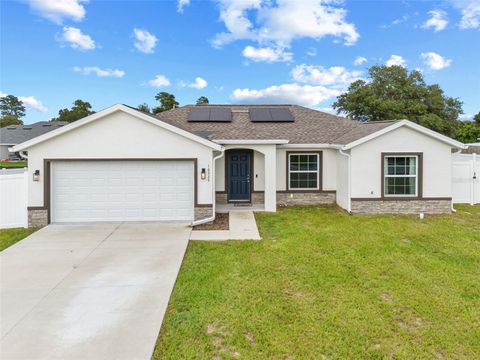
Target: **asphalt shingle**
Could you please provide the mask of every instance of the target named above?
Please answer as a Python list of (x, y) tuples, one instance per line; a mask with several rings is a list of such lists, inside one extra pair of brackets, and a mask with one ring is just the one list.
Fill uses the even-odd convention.
[[(381, 122), (363, 123), (296, 105), (206, 105), (212, 108), (219, 107), (223, 108), (227, 107), (232, 110), (232, 122), (225, 123), (205, 122), (188, 122), (188, 113), (191, 108), (207, 106), (186, 105), (175, 109), (157, 114), (157, 118), (170, 124), (203, 137), (210, 140), (246, 140), (277, 139), (288, 140), (292, 144), (337, 144), (344, 145), (380, 130), (392, 124), (392, 122)], [(287, 107), (291, 112), (295, 120), (294, 122), (266, 123), (256, 123), (250, 121), (248, 108)]]
[(4, 127), (0, 129), (0, 143), (3, 144), (14, 145), (19, 144), (46, 133), (68, 124), (68, 122), (59, 121), (53, 122), (43, 121), (32, 124), (26, 125), (13, 125)]

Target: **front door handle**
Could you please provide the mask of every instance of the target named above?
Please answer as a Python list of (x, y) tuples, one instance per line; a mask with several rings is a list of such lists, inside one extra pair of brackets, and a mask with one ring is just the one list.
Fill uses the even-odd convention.
[(250, 182), (250, 175), (247, 175), (246, 180), (248, 182)]

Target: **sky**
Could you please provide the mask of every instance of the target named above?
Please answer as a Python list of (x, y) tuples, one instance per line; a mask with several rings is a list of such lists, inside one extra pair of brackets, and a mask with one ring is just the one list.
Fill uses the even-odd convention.
[(367, 78), (367, 69), (373, 65), (399, 65), (420, 70), (428, 84), (438, 83), (448, 96), (459, 98), (464, 103), (462, 119), (469, 119), (480, 110), (480, 0), (399, 1), (283, 0), (196, 0), (160, 1), (66, 0), (0, 0), (0, 95), (11, 94), (20, 98), (28, 108), (24, 123), (48, 120), (58, 114), (59, 109), (71, 107), (76, 98), (88, 101), (96, 112), (119, 102), (133, 106), (143, 103), (156, 106), (155, 94), (161, 91), (173, 93), (181, 105), (194, 103), (199, 96), (207, 96), (211, 103), (293, 103), (329, 112), (337, 96), (346, 90), (352, 81)]

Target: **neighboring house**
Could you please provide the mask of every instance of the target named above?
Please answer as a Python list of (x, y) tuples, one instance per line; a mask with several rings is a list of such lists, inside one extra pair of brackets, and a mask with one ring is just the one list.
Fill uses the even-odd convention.
[(123, 105), (114, 106), (14, 147), (14, 151), (29, 151), (29, 225), (43, 225), (54, 222), (179, 220), (199, 222), (212, 220), (216, 207), (245, 205), (267, 211), (276, 211), (278, 205), (302, 205), (335, 204), (352, 213), (450, 213), (452, 203), (452, 150), (466, 148), (462, 143), (406, 120), (362, 123), (295, 105), (231, 105), (185, 106), (153, 116)]
[(469, 147), (466, 149), (462, 150), (462, 153), (467, 154), (471, 154), (475, 153), (476, 154), (480, 154), (480, 142), (475, 143), (465, 144)]
[(10, 152), (9, 149), (13, 146), (24, 142), (43, 134), (68, 124), (67, 122), (51, 122), (43, 121), (27, 125), (11, 125), (1, 128), (0, 129), (0, 160), (6, 159), (19, 158), (20, 155)]

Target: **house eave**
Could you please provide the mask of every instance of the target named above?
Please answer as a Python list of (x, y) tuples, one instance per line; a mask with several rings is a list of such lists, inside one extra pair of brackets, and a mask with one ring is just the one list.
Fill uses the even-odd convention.
[(297, 148), (301, 149), (312, 148), (327, 148), (338, 149), (343, 147), (343, 145), (336, 144), (322, 143), (311, 143), (307, 144), (289, 143), (287, 144), (282, 144), (277, 147), (282, 148)]
[(273, 145), (282, 144), (287, 144), (290, 140), (280, 139), (240, 139), (234, 139), (236, 140), (228, 139), (214, 139), (212, 141), (218, 144), (225, 145), (249, 145), (247, 144), (256, 145), (262, 145), (262, 144), (266, 145), (275, 144)]

